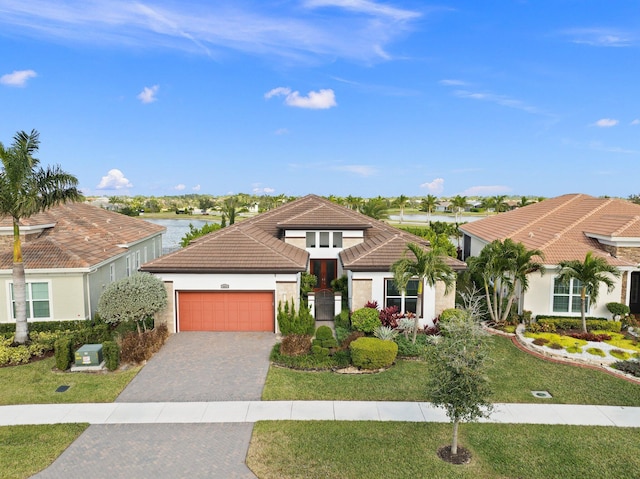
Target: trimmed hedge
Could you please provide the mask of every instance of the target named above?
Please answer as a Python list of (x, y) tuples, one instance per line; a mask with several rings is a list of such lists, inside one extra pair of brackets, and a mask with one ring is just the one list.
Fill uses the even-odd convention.
[(57, 368), (61, 371), (66, 371), (70, 366), (73, 361), (73, 353), (72, 342), (71, 338), (65, 336), (58, 339), (55, 343), (55, 363)]
[(120, 349), (116, 341), (106, 341), (102, 343), (103, 350), (103, 354), (106, 368), (110, 371), (114, 371), (118, 368), (120, 359)]
[(354, 311), (351, 317), (351, 322), (353, 329), (359, 331), (367, 333), (372, 333), (375, 329), (377, 327), (381, 326), (381, 322), (379, 318), (379, 312), (377, 309), (364, 307)]
[[(538, 316), (536, 319), (537, 323), (542, 326), (547, 325), (551, 330), (556, 329), (568, 330), (575, 329), (581, 329), (582, 325), (581, 318), (560, 317)], [(620, 332), (622, 325), (620, 321), (611, 321), (604, 318), (590, 318), (586, 320), (588, 330), (598, 330), (616, 332)]]
[(378, 369), (390, 366), (396, 358), (398, 350), (398, 345), (392, 341), (387, 341), (376, 338), (367, 337), (363, 337), (357, 339), (350, 344), (351, 357), (353, 365), (362, 369)]

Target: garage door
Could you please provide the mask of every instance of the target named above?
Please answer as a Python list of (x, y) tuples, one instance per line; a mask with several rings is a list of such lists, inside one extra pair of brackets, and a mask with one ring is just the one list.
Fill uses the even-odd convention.
[(178, 292), (178, 331), (274, 331), (274, 311), (273, 292)]

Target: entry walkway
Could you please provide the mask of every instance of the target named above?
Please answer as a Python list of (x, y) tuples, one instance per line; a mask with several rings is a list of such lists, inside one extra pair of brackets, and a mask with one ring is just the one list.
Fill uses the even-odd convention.
[[(218, 401), (210, 402), (99, 403), (0, 406), (0, 426), (36, 424), (87, 423), (94, 425), (137, 424), (199, 424), (252, 423), (263, 420), (396, 421), (421, 422), (449, 422), (444, 410), (425, 402), (373, 402), (351, 401)], [(623, 427), (640, 427), (640, 407), (551, 404), (494, 404), (495, 409), (490, 418), (480, 421), (498, 423), (588, 425)]]

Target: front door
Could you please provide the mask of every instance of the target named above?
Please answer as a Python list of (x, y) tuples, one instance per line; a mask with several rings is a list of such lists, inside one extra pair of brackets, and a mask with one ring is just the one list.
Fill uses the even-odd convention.
[(312, 259), (310, 262), (310, 273), (317, 277), (317, 283), (314, 290), (315, 291), (331, 288), (331, 281), (336, 280), (337, 268), (337, 261), (334, 259)]
[(631, 275), (630, 296), (629, 301), (630, 312), (633, 314), (637, 314), (640, 313), (640, 272), (633, 272)]

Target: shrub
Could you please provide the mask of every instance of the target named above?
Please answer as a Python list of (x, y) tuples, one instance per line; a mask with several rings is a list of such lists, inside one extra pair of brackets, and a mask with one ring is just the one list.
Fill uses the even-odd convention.
[(443, 310), (439, 316), (439, 322), (445, 322), (455, 318), (463, 319), (467, 319), (469, 315), (468, 311), (454, 308), (450, 308)]
[(355, 366), (364, 369), (378, 369), (390, 366), (396, 358), (398, 350), (398, 345), (394, 342), (381, 340), (377, 338), (363, 337), (352, 342), (350, 347), (352, 362)]
[(121, 349), (121, 361), (125, 363), (140, 363), (147, 360), (162, 347), (168, 335), (166, 331), (166, 325), (163, 329), (162, 325), (157, 328), (139, 334), (133, 331), (128, 333), (122, 338), (120, 347)]
[(12, 338), (6, 338), (0, 341), (0, 366), (9, 365), (15, 365), (28, 363), (31, 356), (31, 354), (28, 347), (24, 345), (15, 346), (11, 346)]
[(579, 346), (573, 345), (575, 346), (570, 346), (566, 348), (566, 351), (569, 353), (573, 354), (577, 354), (582, 352), (582, 348)]
[(349, 329), (346, 329), (339, 326), (335, 326), (336, 339), (339, 345), (343, 343), (346, 338), (348, 337), (351, 332)]
[(55, 348), (55, 362), (56, 366), (59, 370), (64, 371), (68, 369), (73, 360), (72, 340), (68, 337), (62, 337), (55, 341), (54, 350)]
[(334, 327), (336, 328), (336, 332), (338, 327), (349, 330), (351, 329), (350, 313), (348, 309), (343, 309), (339, 314), (335, 316), (334, 321)]
[(355, 330), (367, 333), (372, 333), (375, 328), (381, 325), (377, 309), (365, 307), (353, 312), (351, 319), (352, 326)]
[(607, 341), (612, 339), (610, 335), (606, 334), (595, 334), (590, 332), (586, 333), (581, 332), (577, 333), (571, 333), (567, 335), (577, 339), (594, 342), (600, 342)]
[(363, 337), (366, 335), (362, 332), (358, 331), (354, 331), (349, 333), (346, 337), (340, 344), (340, 349), (343, 350), (347, 350), (352, 342), (361, 337)]
[(118, 368), (120, 359), (120, 352), (118, 344), (114, 341), (106, 341), (102, 343), (103, 350), (103, 354), (106, 368), (110, 371), (114, 371)]
[[(568, 318), (544, 317), (543, 319), (539, 316), (536, 323), (546, 332), (551, 332), (543, 329), (546, 328), (553, 328), (563, 330), (581, 329), (582, 327), (581, 319), (577, 318)], [(596, 318), (586, 320), (588, 330), (598, 330), (616, 332), (620, 332), (622, 325), (620, 321), (610, 321), (606, 319)], [(538, 331), (530, 330), (533, 332), (540, 332)]]
[(610, 302), (605, 305), (610, 313), (615, 316), (624, 316), (630, 313), (630, 307), (622, 303), (614, 302)]
[(602, 349), (596, 348), (589, 348), (585, 351), (590, 354), (601, 357), (605, 357), (607, 355), (606, 354)]
[(313, 335), (315, 330), (315, 321), (310, 312), (309, 307), (302, 305), (299, 311), (296, 311), (293, 299), (291, 303), (285, 302), (283, 307), (282, 303), (279, 303), (277, 317), (280, 332), (284, 337), (290, 334), (309, 335)]
[(632, 356), (627, 352), (622, 350), (616, 349), (609, 351), (610, 355), (614, 357), (623, 361), (629, 360), (628, 359)]
[(394, 339), (397, 345), (398, 343), (398, 357), (408, 357), (415, 358), (422, 357), (424, 354), (426, 349), (427, 335), (419, 334), (416, 338), (416, 343), (414, 344), (411, 339), (408, 338), (403, 335), (400, 335)]
[(280, 353), (284, 355), (293, 356), (304, 354), (308, 354), (311, 348), (311, 338), (307, 335), (291, 334), (283, 338), (280, 348)]
[(319, 340), (324, 340), (333, 339), (333, 333), (330, 327), (325, 325), (321, 325), (323, 326), (318, 327), (315, 333), (315, 338)]
[(293, 369), (306, 370), (326, 370), (337, 369), (347, 367), (350, 363), (350, 359), (348, 351), (341, 351), (334, 354), (325, 356), (321, 354), (316, 355), (312, 354), (305, 354), (297, 356), (289, 356), (281, 354), (281, 345), (277, 343), (271, 351), (270, 360), (275, 364)]
[(396, 330), (388, 326), (379, 326), (373, 332), (375, 337), (384, 340), (394, 340), (398, 336), (399, 332)]
[(399, 312), (399, 308), (396, 306), (387, 307), (380, 311), (379, 316), (382, 326), (387, 326), (391, 328), (394, 328), (398, 327), (398, 321), (404, 316)]
[(539, 346), (543, 346), (549, 342), (549, 340), (541, 337), (539, 338), (534, 339), (533, 344)]
[(377, 310), (379, 306), (378, 305), (377, 301), (373, 300), (375, 301), (369, 301), (363, 306), (366, 308), (375, 309)]
[(330, 351), (329, 348), (326, 348), (320, 345), (314, 345), (311, 347), (311, 351), (312, 355), (316, 356), (325, 357), (329, 356)]
[(551, 342), (553, 343), (548, 344), (548, 347), (555, 350), (559, 350), (564, 349), (562, 345), (556, 342)]
[(613, 364), (612, 367), (628, 374), (630, 374), (636, 377), (640, 377), (640, 361), (630, 360), (623, 361), (619, 361)]

